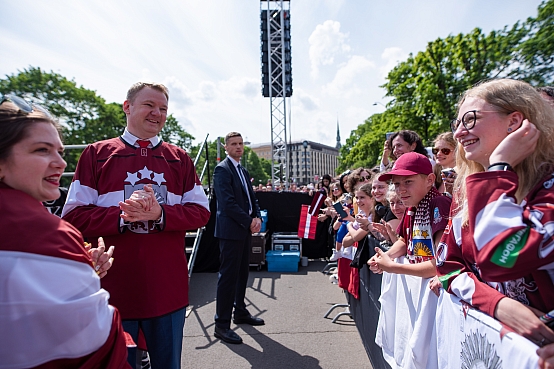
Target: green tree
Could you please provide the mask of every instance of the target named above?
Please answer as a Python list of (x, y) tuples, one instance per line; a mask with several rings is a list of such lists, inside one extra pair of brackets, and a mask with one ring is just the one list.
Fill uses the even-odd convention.
[(554, 82), (554, 0), (549, 0), (541, 3), (538, 9), (538, 14), (536, 18), (528, 18), (525, 27), (528, 35), (518, 47), (519, 55), (518, 61), (522, 66), (515, 71), (514, 76), (524, 79), (533, 84), (540, 85), (552, 85)]
[[(79, 144), (88, 144), (98, 141), (115, 137), (122, 133), (126, 125), (126, 116), (122, 109), (122, 104), (114, 103), (108, 103), (94, 91), (77, 85), (74, 80), (70, 80), (55, 72), (46, 72), (37, 67), (30, 67), (13, 75), (9, 75), (4, 79), (0, 79), (0, 94), (12, 93), (24, 98), (29, 101), (43, 105), (61, 122), (64, 145)], [(185, 148), (190, 148), (190, 142), (193, 138), (190, 134), (186, 133), (174, 117), (170, 115), (160, 135), (166, 141)], [(67, 150), (66, 159), (68, 163), (67, 172), (73, 172), (82, 150)], [(69, 180), (64, 178), (63, 185), (69, 185)]]
[[(264, 158), (259, 158), (261, 166), (262, 166), (264, 173), (266, 173), (268, 179), (270, 179), (272, 176), (272, 162)], [(266, 179), (266, 184), (267, 182), (267, 180)]]
[(192, 144), (192, 142), (195, 138), (190, 134), (185, 131), (178, 122), (177, 119), (171, 115), (167, 116), (166, 122), (160, 133), (161, 138), (165, 141), (176, 145), (188, 151), (190, 151)]
[(248, 147), (246, 147), (244, 156), (243, 161), (246, 157), (246, 164), (245, 166), (253, 179), (252, 182), (253, 185), (257, 185), (261, 183), (265, 185), (269, 177), (262, 166), (262, 162), (256, 153)]
[(487, 36), (478, 27), (466, 35), (460, 34), (429, 42), (425, 51), (420, 52), (414, 57), (410, 55), (407, 61), (401, 63), (388, 74), (387, 81), (383, 86), (386, 90), (386, 95), (394, 99), (388, 104), (404, 117), (400, 120), (407, 122), (400, 128), (414, 130), (427, 142), (431, 140), (439, 133), (449, 130), (449, 122), (454, 116), (457, 99), (467, 89), (480, 81), (509, 75), (515, 55), (515, 47), (524, 35), (523, 28), (517, 24), (511, 30), (491, 31)]

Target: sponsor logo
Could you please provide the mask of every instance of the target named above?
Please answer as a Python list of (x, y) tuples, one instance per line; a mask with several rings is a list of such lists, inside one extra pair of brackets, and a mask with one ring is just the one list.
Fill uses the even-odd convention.
[(507, 268), (512, 268), (515, 264), (521, 250), (524, 246), (526, 242), (529, 235), (530, 229), (529, 227), (526, 227), (517, 232), (500, 244), (496, 249), (491, 259), (491, 262), (499, 266)]
[[(124, 196), (126, 200), (137, 190), (142, 190), (145, 184), (151, 184), (155, 194), (156, 200), (161, 204), (165, 204), (167, 200), (167, 187), (164, 183), (165, 183), (164, 173), (157, 173), (144, 166), (144, 168), (132, 173), (127, 171), (127, 176), (124, 182)], [(151, 221), (140, 221), (131, 223), (127, 226), (129, 230), (135, 233), (149, 233), (154, 231), (154, 223)]]
[(447, 253), (448, 249), (448, 245), (444, 242), (440, 242), (437, 247), (436, 256), (436, 262), (438, 267), (442, 266), (446, 260)]
[(433, 219), (434, 224), (436, 224), (440, 223), (443, 219), (441, 215), (438, 207), (435, 207), (433, 214), (434, 221)]

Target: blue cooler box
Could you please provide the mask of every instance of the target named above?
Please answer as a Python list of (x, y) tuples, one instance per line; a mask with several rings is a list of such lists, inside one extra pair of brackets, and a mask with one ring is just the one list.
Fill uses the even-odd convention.
[(273, 251), (275, 250), (266, 252), (266, 260), (269, 272), (297, 272), (300, 259), (300, 251)]

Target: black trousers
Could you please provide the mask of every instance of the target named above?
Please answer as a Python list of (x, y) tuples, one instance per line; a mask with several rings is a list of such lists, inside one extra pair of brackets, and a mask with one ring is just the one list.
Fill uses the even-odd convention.
[(230, 328), (230, 324), (234, 307), (234, 313), (235, 317), (246, 317), (250, 315), (244, 302), (249, 272), (249, 254), (251, 242), (251, 235), (248, 235), (245, 240), (241, 240), (219, 239), (220, 255), (220, 267), (218, 277), (216, 300), (216, 306), (215, 325), (219, 328)]

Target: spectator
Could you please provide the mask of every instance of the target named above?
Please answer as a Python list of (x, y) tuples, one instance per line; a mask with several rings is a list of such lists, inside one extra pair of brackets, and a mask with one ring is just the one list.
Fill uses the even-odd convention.
[[(62, 216), (80, 230), (86, 238), (104, 234), (107, 242), (117, 245), (119, 261), (102, 281), (102, 285), (110, 294), (110, 302), (121, 311), (124, 329), (137, 341), (139, 329), (144, 333), (152, 368), (180, 368), (185, 312), (188, 303), (188, 280), (187, 261), (183, 249), (186, 231), (206, 225), (210, 215), (208, 202), (192, 161), (185, 151), (160, 139), (159, 134), (165, 124), (168, 106), (168, 90), (162, 84), (136, 83), (129, 90), (122, 106), (128, 122), (122, 136), (88, 145), (80, 157)], [(128, 362), (135, 368), (136, 352), (134, 348), (129, 350)]]
[(324, 189), (325, 191), (326, 196), (329, 196), (330, 192), (330, 185), (332, 181), (332, 179), (330, 175), (329, 174), (325, 174), (322, 178), (321, 182), (318, 183), (317, 189)]
[(393, 189), (389, 189), (387, 193), (387, 198), (391, 211), (396, 217), (386, 222), (376, 223), (373, 224), (373, 228), (374, 228), (386, 239), (387, 247), (388, 248), (398, 240), (398, 227), (403, 217), (406, 208), (401, 199), (398, 193)]
[(40, 203), (55, 200), (60, 196), (59, 181), (66, 164), (62, 157), (63, 147), (59, 133), (61, 128), (45, 109), (12, 95), (4, 95), (0, 103), (0, 211), (2, 215), (0, 251), (0, 342), (0, 355), (3, 367), (24, 368), (129, 368), (124, 334), (118, 310), (108, 304), (109, 294), (101, 288), (98, 274), (103, 277), (111, 266), (113, 247), (105, 254), (102, 238), (99, 249), (86, 250), (81, 232), (57, 216), (49, 214)]
[[(552, 173), (554, 169), (554, 149), (553, 108), (529, 83), (508, 79), (500, 79), (483, 83), (465, 92), (459, 102), (458, 118), (452, 122), (453, 134), (459, 145), (458, 156), (459, 177), (456, 181), (455, 204), (452, 208), (450, 232), (443, 237), (437, 259), (439, 279), (445, 289), (512, 328), (518, 333), (540, 345), (554, 341), (554, 333), (535, 316), (554, 309), (554, 285), (551, 277), (554, 273), (554, 258), (552, 225), (554, 218), (552, 207), (554, 196)], [(430, 286), (435, 290), (442, 285), (434, 281)]]
[(348, 177), (351, 173), (351, 171), (349, 170), (347, 170), (340, 175), (339, 179), (339, 183), (341, 187), (342, 192), (345, 193), (349, 192), (347, 188)]
[(456, 177), (456, 156), (455, 156), (457, 144), (453, 137), (452, 131), (446, 133), (442, 133), (437, 136), (434, 141), (434, 146), (432, 150), (435, 159), (434, 172), (436, 177), (435, 186), (439, 191), (441, 193), (447, 193), (451, 195), (453, 191), (453, 184)]
[(388, 185), (386, 182), (379, 180), (379, 174), (373, 176), (372, 183), (372, 194), (374, 198), (376, 203), (375, 208), (375, 217), (374, 222), (379, 222), (382, 220), (388, 222), (393, 219), (396, 219), (396, 217), (389, 208), (387, 199)]
[[(418, 153), (412, 152), (401, 155), (391, 171), (378, 177), (380, 181), (392, 180), (396, 190), (407, 208), (400, 227), (400, 237), (391, 247), (388, 251), (384, 252), (379, 248), (375, 248), (377, 254), (371, 258), (368, 264), (374, 273), (381, 273), (385, 271), (390, 273), (414, 275), (424, 278), (429, 278), (436, 275), (434, 252), (444, 231), (451, 202), (450, 198), (441, 195), (434, 187), (434, 177), (431, 164), (427, 157)], [(406, 255), (410, 264), (396, 263), (391, 259)]]
[(372, 187), (371, 183), (364, 183), (359, 185), (355, 191), (356, 200), (358, 204), (359, 211), (355, 218), (349, 219), (350, 221), (347, 225), (347, 234), (344, 238), (343, 243), (345, 247), (352, 246), (355, 242), (359, 242), (371, 232), (373, 232), (372, 221), (375, 217), (375, 199), (372, 193)]
[[(393, 157), (397, 159), (402, 155), (409, 152), (416, 152), (425, 156), (428, 157), (427, 151), (424, 146), (421, 139), (417, 133), (413, 131), (407, 130), (402, 130), (392, 134), (388, 140), (388, 146), (392, 152)], [(385, 171), (389, 165), (388, 159), (384, 153), (382, 157), (381, 172)]]

